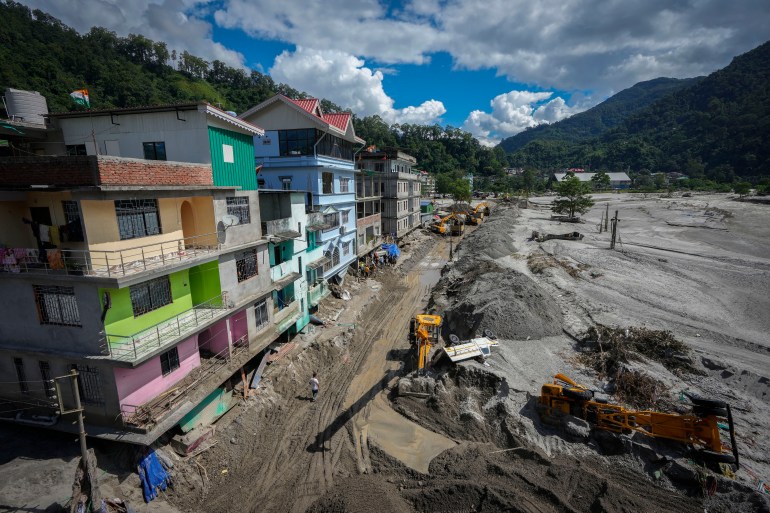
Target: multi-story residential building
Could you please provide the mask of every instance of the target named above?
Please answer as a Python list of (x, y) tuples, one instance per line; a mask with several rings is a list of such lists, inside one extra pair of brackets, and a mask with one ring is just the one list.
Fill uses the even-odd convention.
[(316, 307), (322, 298), (330, 294), (326, 281), (318, 277), (317, 269), (323, 266), (327, 261), (320, 247), (316, 242), (318, 222), (323, 222), (322, 218), (318, 219), (315, 226), (310, 224), (311, 217), (305, 212), (305, 193), (297, 191), (269, 190), (260, 190), (260, 207), (262, 214), (263, 231), (269, 243), (271, 274), (274, 285), (273, 300), (276, 318), (282, 318), (282, 326), (286, 328), (287, 335), (299, 332), (308, 324), (310, 311)]
[(356, 174), (356, 214), (357, 234), (358, 238), (357, 245), (357, 254), (360, 259), (379, 247), (382, 241), (381, 194), (381, 186), (380, 173), (373, 172), (368, 170), (363, 170)]
[(418, 172), (413, 171), (413, 167), (416, 163), (416, 159), (396, 148), (385, 148), (381, 150), (362, 152), (359, 157), (357, 164), (359, 170), (375, 173), (380, 184), (382, 233), (395, 238), (400, 238), (421, 225), (420, 214), (421, 183)]
[(422, 170), (418, 171), (421, 184), (421, 193), (423, 197), (431, 198), (435, 197), (436, 193), (436, 183), (435, 178), (426, 171)]
[(314, 243), (321, 247), (328, 262), (316, 270), (321, 277), (328, 279), (341, 274), (356, 260), (356, 209), (354, 155), (363, 147), (364, 141), (356, 136), (350, 113), (324, 113), (317, 99), (292, 100), (282, 95), (276, 95), (241, 114), (240, 118), (267, 128), (265, 136), (255, 140), (255, 162), (261, 167), (260, 176), (266, 189), (306, 190), (306, 211), (323, 217), (317, 225)]
[[(15, 146), (40, 147), (50, 156), (0, 158), (0, 214), (3, 261), (0, 276), (0, 372), (9, 378), (0, 383), (0, 414), (18, 412), (18, 420), (24, 421), (28, 412), (49, 414), (52, 427), (71, 431), (71, 423), (57, 419), (45, 381), (77, 369), (89, 434), (149, 445), (216, 390), (241, 366), (286, 331), (285, 318), (274, 310), (274, 289), (281, 281), (271, 279), (269, 241), (263, 239), (253, 155), (253, 137), (263, 130), (203, 103), (51, 115), (59, 129), (44, 145), (18, 134), (0, 136)], [(15, 410), (17, 403), (40, 405), (40, 410)]]

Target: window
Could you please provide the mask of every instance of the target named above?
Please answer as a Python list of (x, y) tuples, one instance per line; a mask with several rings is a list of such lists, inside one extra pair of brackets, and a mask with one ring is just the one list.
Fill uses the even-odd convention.
[(343, 256), (348, 256), (350, 253), (350, 247), (351, 243), (349, 241), (347, 242), (343, 242), (342, 248), (343, 248), (342, 252)]
[(104, 401), (102, 394), (99, 369), (95, 367), (72, 364), (72, 368), (78, 371), (78, 388), (82, 403), (86, 404), (103, 405)]
[(138, 317), (149, 312), (160, 308), (173, 302), (169, 277), (164, 276), (140, 284), (129, 287), (130, 295), (134, 317)]
[(84, 240), (82, 222), (80, 213), (77, 201), (64, 200), (62, 204), (66, 224), (64, 228), (61, 232), (63, 240), (70, 242), (80, 242)]
[(77, 145), (66, 145), (66, 151), (68, 156), (83, 156), (87, 155), (87, 153), (85, 144), (81, 144)]
[(318, 141), (316, 148), (317, 154), (352, 161), (353, 159), (353, 143), (327, 133), (327, 135)]
[(248, 250), (242, 253), (240, 257), (236, 259), (236, 266), (237, 278), (239, 283), (258, 275), (257, 249)]
[(143, 142), (144, 158), (147, 160), (167, 160), (166, 155), (165, 142)]
[(340, 216), (339, 212), (333, 212), (335, 213), (324, 214), (323, 221), (324, 225), (328, 226), (325, 231), (331, 230), (339, 227), (340, 223)]
[(142, 200), (115, 200), (116, 213), (120, 239), (123, 240), (142, 237), (159, 234), (161, 230), (157, 199), (144, 199)]
[(236, 216), (239, 220), (239, 224), (250, 224), (249, 198), (244, 196), (238, 197), (226, 197), (227, 214)]
[(291, 190), (292, 182), (292, 177), (281, 177), (282, 190)]
[(308, 252), (318, 247), (317, 242), (317, 232), (308, 230), (307, 232), (306, 230), (307, 246), (307, 250)]
[(28, 384), (25, 375), (23, 360), (20, 358), (14, 358), (14, 364), (17, 376), (17, 379), (21, 393), (25, 394), (29, 393)]
[(332, 265), (333, 267), (339, 265), (340, 261), (340, 254), (339, 247), (335, 247), (332, 253)]
[(54, 385), (51, 378), (50, 366), (47, 361), (39, 361), (39, 365), (40, 373), (42, 381), (42, 386), (44, 393), (48, 399), (55, 399), (55, 392)]
[(234, 153), (232, 145), (222, 144), (223, 158), (223, 163), (234, 163)]
[(267, 300), (263, 298), (263, 300), (255, 304), (255, 319), (256, 327), (259, 328), (266, 325), (269, 321), (268, 309), (267, 304)]
[(34, 285), (33, 290), (38, 310), (39, 319), (41, 324), (47, 324), (67, 326), (82, 326), (73, 287), (49, 286), (40, 286)]
[(178, 351), (178, 347), (175, 347), (160, 355), (160, 358), (162, 374), (164, 377), (180, 367)]
[(315, 129), (296, 129), (294, 130), (279, 130), (279, 150), (281, 156), (299, 156), (314, 155), (314, 147), (317, 135)]
[(343, 224), (347, 224), (349, 221), (349, 210), (345, 210), (343, 211), (342, 212), (342, 222)]
[(347, 178), (340, 178), (340, 191), (341, 193), (345, 193), (349, 192), (349, 179)]
[(359, 233), (358, 236), (358, 245), (360, 246), (364, 246), (365, 242), (365, 234), (363, 233)]
[(322, 172), (323, 192), (325, 194), (331, 194), (334, 192), (333, 187), (333, 173), (327, 172)]
[(377, 172), (384, 172), (385, 170), (385, 164), (383, 163), (375, 163), (374, 166), (374, 170)]

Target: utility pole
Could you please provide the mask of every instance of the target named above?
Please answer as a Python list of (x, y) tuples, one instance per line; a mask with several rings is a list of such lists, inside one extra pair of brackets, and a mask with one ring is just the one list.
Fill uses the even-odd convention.
[[(82, 460), (83, 462), (85, 474), (89, 476), (88, 452), (86, 442), (86, 436), (84, 426), (83, 410), (78, 385), (78, 378), (79, 374), (76, 369), (72, 369), (69, 375), (54, 378), (54, 382), (59, 406), (59, 414), (64, 415), (73, 413), (77, 413), (77, 419)], [(74, 408), (67, 410), (64, 406), (59, 380), (70, 380), (70, 384), (74, 400)]]
[(610, 249), (615, 249), (617, 233), (617, 225), (619, 220), (618, 217), (618, 212), (616, 209), (614, 218), (612, 220), (612, 225), (611, 244)]
[(452, 242), (453, 244), (452, 236), (450, 233), (449, 250), (449, 260), (451, 261), (453, 257), (453, 249)]
[(604, 220), (604, 231), (606, 232), (608, 231), (609, 213), (609, 205), (607, 202), (606, 206), (606, 210)]

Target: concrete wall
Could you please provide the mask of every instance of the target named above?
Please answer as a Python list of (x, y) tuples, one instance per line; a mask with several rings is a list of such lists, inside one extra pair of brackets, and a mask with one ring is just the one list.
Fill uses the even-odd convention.
[[(167, 161), (191, 162), (211, 164), (206, 115), (195, 110), (181, 112), (135, 113), (128, 113), (112, 116), (96, 116), (85, 118), (58, 119), (57, 121), (63, 132), (65, 145), (85, 144), (89, 155), (95, 154), (144, 159), (143, 142), (165, 142)], [(94, 137), (96, 141), (96, 151), (93, 145)], [(107, 141), (118, 141), (115, 143), (107, 143)]]
[(236, 262), (244, 250), (241, 250), (226, 254), (220, 256), (219, 262), (220, 274), (220, 279), (222, 290), (228, 292), (228, 297), (233, 303), (238, 304), (243, 301), (252, 298), (265, 295), (271, 288), (270, 272), (268, 250), (268, 244), (264, 243), (256, 246), (257, 252), (258, 275), (239, 283), (237, 279)]
[[(198, 349), (198, 335), (194, 335), (178, 344), (177, 348), (179, 356), (179, 367), (164, 377), (161, 368), (160, 356), (155, 357), (135, 368), (114, 368), (113, 371), (118, 398), (122, 409), (127, 405), (139, 406), (153, 399), (171, 388), (194, 369), (200, 366), (200, 357)], [(133, 407), (125, 411), (132, 411)]]
[[(63, 283), (42, 275), (4, 275), (0, 281), (0, 348), (18, 348), (27, 351), (49, 351), (57, 353), (65, 352), (75, 354), (93, 355), (100, 354), (98, 334), (102, 328), (100, 320), (101, 310), (99, 295), (96, 285), (80, 282)], [(81, 327), (41, 324), (32, 285), (51, 286), (70, 286), (74, 288)]]
[(214, 193), (213, 208), (213, 213), (214, 221), (219, 227), (219, 223), (227, 212), (226, 197), (248, 197), (249, 203), (250, 223), (231, 226), (225, 229), (221, 227), (224, 231), (224, 241), (222, 244), (222, 248), (234, 247), (254, 242), (258, 240), (262, 237), (261, 228), (261, 220), (259, 203), (259, 199), (257, 191), (217, 191)]

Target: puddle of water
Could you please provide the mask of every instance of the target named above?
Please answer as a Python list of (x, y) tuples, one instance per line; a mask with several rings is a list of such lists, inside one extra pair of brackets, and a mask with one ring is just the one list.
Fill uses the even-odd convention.
[(389, 455), (397, 459), (407, 466), (427, 475), (430, 461), (442, 452), (455, 446), (455, 442), (444, 436), (428, 430), (405, 418), (393, 410), (387, 402), (383, 394), (378, 394), (368, 407), (355, 420), (356, 427), (362, 432), (366, 432), (370, 440)]

